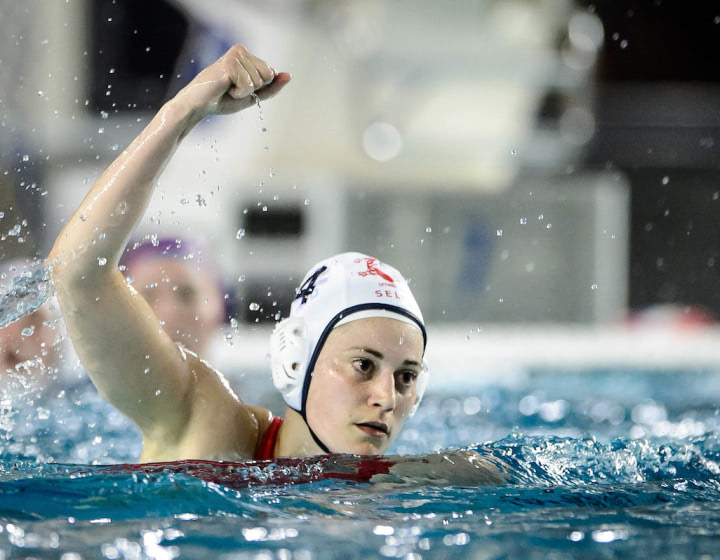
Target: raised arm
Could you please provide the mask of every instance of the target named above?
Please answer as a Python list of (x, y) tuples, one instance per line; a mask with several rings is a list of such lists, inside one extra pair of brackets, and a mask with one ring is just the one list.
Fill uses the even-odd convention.
[[(101, 394), (138, 424), (148, 444), (148, 440), (172, 442), (183, 437), (199, 407), (212, 405), (217, 396), (211, 393), (221, 384), (212, 380), (213, 372), (198, 359), (181, 351), (164, 332), (147, 303), (126, 282), (118, 267), (119, 258), (134, 228), (143, 215), (159, 175), (181, 141), (195, 125), (208, 115), (233, 113), (252, 105), (256, 98), (265, 99), (277, 93), (291, 79), (288, 74), (275, 72), (272, 68), (240, 46), (236, 46), (203, 71), (171, 100), (165, 104), (141, 133), (103, 173), (58, 237), (47, 261), (53, 268), (53, 280), (71, 339), (82, 362)], [(232, 396), (230, 389), (225, 388), (229, 400)], [(204, 394), (207, 402), (198, 403)]]

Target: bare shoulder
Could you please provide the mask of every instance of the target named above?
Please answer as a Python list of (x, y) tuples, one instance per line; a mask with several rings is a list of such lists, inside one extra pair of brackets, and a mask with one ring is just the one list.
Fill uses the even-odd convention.
[(259, 434), (259, 439), (261, 439), (264, 434), (272, 421), (273, 415), (271, 411), (265, 408), (260, 407), (256, 406), (248, 405), (247, 407), (251, 413), (255, 416), (258, 424)]
[(144, 434), (143, 461), (158, 461), (188, 459), (231, 460), (240, 460), (252, 458), (260, 438), (269, 424), (271, 413), (265, 409), (247, 405), (241, 401), (226, 378), (215, 368), (192, 352), (182, 349), (192, 380), (190, 384), (191, 388), (183, 405), (186, 409), (186, 422), (173, 442), (163, 438), (158, 439), (149, 434)]

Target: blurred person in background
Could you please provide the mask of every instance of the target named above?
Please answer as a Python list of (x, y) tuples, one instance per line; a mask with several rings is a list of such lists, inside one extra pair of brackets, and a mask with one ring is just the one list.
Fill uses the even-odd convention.
[(120, 264), (127, 280), (148, 302), (159, 319), (166, 333), (175, 341), (201, 356), (206, 357), (213, 340), (220, 331), (224, 321), (224, 289), (214, 259), (196, 242), (179, 238), (164, 238), (131, 243), (123, 255)]

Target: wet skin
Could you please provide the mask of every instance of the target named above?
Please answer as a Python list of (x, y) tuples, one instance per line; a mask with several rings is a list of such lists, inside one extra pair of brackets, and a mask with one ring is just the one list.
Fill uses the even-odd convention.
[(366, 318), (349, 323), (333, 330), (322, 349), (315, 368), (309, 390), (306, 408), (308, 422), (320, 439), (333, 452), (360, 454), (383, 454), (396, 438), (416, 401), (416, 382), (422, 367), (423, 339), (420, 329), (398, 320), (386, 318)]

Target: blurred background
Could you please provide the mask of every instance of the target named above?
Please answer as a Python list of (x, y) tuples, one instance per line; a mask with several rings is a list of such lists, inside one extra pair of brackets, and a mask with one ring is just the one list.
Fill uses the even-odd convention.
[(46, 256), (59, 230), (100, 173), (174, 93), (236, 42), (294, 77), (281, 96), (241, 114), (204, 122), (186, 139), (163, 176), (137, 237), (194, 238), (211, 250), (222, 280), (226, 313), (211, 352), (220, 369), (239, 378), (267, 369), (267, 336), (275, 320), (287, 314), (294, 289), (308, 268), (329, 254), (349, 250), (367, 252), (398, 267), (410, 280), (431, 331), (428, 357), (450, 383), (470, 374), (503, 377), (530, 366), (643, 365), (662, 367), (720, 365), (720, 338), (714, 324), (720, 310), (720, 167), (720, 68), (710, 57), (720, 51), (720, 10), (711, 3), (686, 4), (665, 0), (246, 0), (67, 0), (63, 2), (1, 0), (0, 17), (0, 260)]

